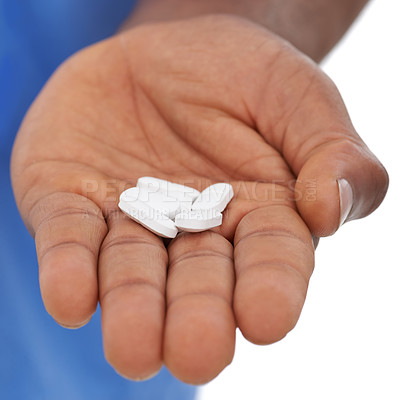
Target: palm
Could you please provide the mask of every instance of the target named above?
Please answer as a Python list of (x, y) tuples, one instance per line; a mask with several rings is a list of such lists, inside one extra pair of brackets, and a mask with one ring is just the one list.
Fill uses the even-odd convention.
[[(280, 339), (295, 325), (305, 298), (307, 284), (313, 268), (313, 250), (310, 232), (296, 211), (295, 200), (307, 215), (309, 205), (295, 198), (294, 182), (312, 150), (328, 140), (339, 141), (352, 129), (335, 90), (315, 66), (262, 29), (234, 19), (222, 18), (219, 22), (206, 18), (180, 24), (180, 30), (172, 24), (139, 28), (90, 48), (64, 65), (45, 89), (26, 118), (14, 150), (13, 181), (17, 199), (24, 219), (34, 232), (38, 250), (42, 294), (48, 311), (62, 324), (74, 327), (86, 321), (94, 311), (98, 298), (102, 307), (104, 345), (107, 358), (123, 375), (140, 378), (156, 371), (163, 361), (181, 379), (195, 383), (209, 380), (228, 364), (233, 355), (236, 324), (248, 339), (258, 343), (270, 343)], [(160, 239), (118, 212), (116, 206), (119, 193), (145, 174), (188, 184), (200, 189), (215, 181), (230, 181), (235, 187), (235, 198), (226, 211), (223, 225), (213, 232), (180, 235), (168, 245), (168, 251)], [(325, 125), (308, 117), (316, 106)], [(336, 229), (338, 212), (332, 214), (330, 223)], [(319, 137), (312, 136), (318, 129)]]

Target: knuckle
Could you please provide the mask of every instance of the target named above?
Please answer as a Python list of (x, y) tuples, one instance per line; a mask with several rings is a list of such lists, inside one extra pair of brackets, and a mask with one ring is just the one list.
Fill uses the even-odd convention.
[(154, 283), (150, 280), (138, 278), (134, 279), (130, 278), (132, 279), (127, 279), (115, 282), (108, 288), (101, 290), (99, 298), (100, 302), (104, 302), (105, 298), (110, 296), (110, 293), (114, 295), (119, 292), (124, 290), (128, 290), (136, 287), (140, 287), (144, 288), (164, 297), (164, 293), (162, 289), (158, 285)]
[(111, 249), (115, 249), (121, 246), (133, 246), (137, 245), (144, 246), (149, 246), (153, 248), (153, 249), (157, 249), (166, 254), (166, 250), (162, 243), (155, 240), (153, 241), (147, 238), (136, 235), (128, 234), (119, 234), (117, 235), (111, 235), (107, 236), (102, 245), (101, 251), (106, 252)]
[(300, 226), (301, 221), (296, 211), (289, 207), (282, 205), (271, 205), (256, 209), (245, 215), (239, 224), (236, 232), (234, 241), (235, 245), (235, 250), (253, 238), (265, 237), (266, 238), (270, 237), (287, 238), (293, 239), (299, 242), (307, 248), (314, 251), (311, 235), (308, 230), (306, 231), (304, 226)]
[(183, 253), (178, 256), (172, 257), (170, 258), (169, 269), (170, 270), (174, 268), (184, 262), (190, 261), (195, 259), (207, 257), (215, 257), (225, 259), (228, 261), (232, 262), (234, 258), (230, 255), (228, 255), (224, 252), (213, 249), (198, 249), (194, 251), (188, 251)]
[(38, 260), (40, 264), (46, 256), (57, 250), (62, 249), (75, 249), (80, 248), (89, 253), (95, 260), (97, 257), (97, 251), (91, 246), (83, 242), (79, 242), (78, 240), (62, 240), (43, 247), (39, 245), (37, 246), (38, 250)]
[(180, 234), (177, 238), (173, 240), (168, 249), (169, 254), (170, 266), (186, 259), (195, 258), (203, 256), (215, 256), (227, 258), (231, 260), (233, 258), (232, 253), (232, 245), (228, 240), (218, 233), (211, 231), (200, 232), (202, 233), (190, 234)]
[(169, 308), (173, 305), (180, 303), (181, 301), (188, 302), (193, 301), (193, 300), (197, 302), (201, 299), (211, 301), (214, 303), (220, 302), (227, 305), (230, 308), (232, 305), (232, 296), (228, 296), (221, 293), (203, 290), (204, 291), (191, 292), (185, 293), (178, 295), (172, 296), (168, 296), (167, 303), (167, 307)]

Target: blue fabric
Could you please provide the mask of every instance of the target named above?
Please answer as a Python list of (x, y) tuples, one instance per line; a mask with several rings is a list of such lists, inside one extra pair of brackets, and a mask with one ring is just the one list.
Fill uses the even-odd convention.
[(34, 243), (21, 221), (13, 199), (9, 175), (9, 161), (12, 144), (22, 118), (33, 99), (57, 65), (75, 51), (112, 34), (134, 5), (134, 0), (0, 0), (0, 205), (2, 214), (0, 233), (0, 399), (59, 400), (118, 399), (167, 400), (193, 399), (196, 388), (176, 381), (165, 368), (157, 377), (142, 383), (131, 382), (117, 375), (103, 358), (99, 309), (88, 325), (81, 329), (72, 331), (60, 328), (46, 312), (41, 301), (38, 283), (36, 257)]

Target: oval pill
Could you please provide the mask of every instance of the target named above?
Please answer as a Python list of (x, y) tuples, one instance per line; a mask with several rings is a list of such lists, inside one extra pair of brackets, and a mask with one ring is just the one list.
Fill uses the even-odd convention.
[(217, 212), (221, 212), (225, 209), (228, 204), (232, 199), (234, 194), (233, 189), (231, 185), (226, 183), (218, 183), (208, 187), (200, 193), (199, 197), (196, 199), (192, 205), (192, 210), (213, 210)]
[(161, 191), (165, 193), (170, 197), (174, 197), (182, 201), (184, 200), (193, 202), (201, 193), (197, 190), (188, 186), (183, 185), (152, 177), (140, 177), (137, 182), (137, 186), (144, 189), (148, 191)]
[(160, 236), (167, 238), (173, 238), (178, 234), (178, 230), (173, 221), (161, 210), (154, 209), (147, 204), (137, 199), (137, 200), (126, 201), (120, 198), (119, 207), (124, 213), (137, 222), (152, 232)]
[(213, 210), (186, 210), (175, 216), (175, 224), (178, 229), (182, 231), (189, 232), (200, 232), (222, 225), (222, 214)]
[(139, 200), (142, 202), (147, 204), (154, 209), (159, 210), (165, 213), (169, 218), (173, 219), (175, 215), (179, 213), (181, 209), (181, 202), (176, 198), (167, 196), (164, 192), (156, 191), (157, 192), (151, 191), (149, 192), (145, 190), (141, 189), (137, 187), (133, 187), (126, 190), (121, 194), (120, 199), (126, 202), (131, 201)]

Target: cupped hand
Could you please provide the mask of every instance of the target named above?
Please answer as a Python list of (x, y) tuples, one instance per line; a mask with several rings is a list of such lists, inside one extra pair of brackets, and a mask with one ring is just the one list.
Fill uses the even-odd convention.
[[(210, 16), (184, 21), (143, 25), (83, 50), (65, 62), (52, 77), (27, 114), (17, 138), (12, 156), (12, 181), (20, 213), (36, 240), (41, 292), (47, 311), (63, 326), (78, 327), (86, 323), (101, 302), (105, 357), (119, 373), (132, 379), (144, 379), (157, 372), (163, 363), (181, 380), (193, 383), (208, 382), (233, 360), (236, 326), (253, 343), (266, 344), (282, 339), (295, 325), (303, 305), (314, 262), (313, 238), (333, 234), (344, 220), (362, 217), (373, 211), (384, 198), (388, 182), (386, 172), (355, 132), (336, 88), (314, 63), (285, 42), (258, 25), (230, 16)], [(214, 182), (231, 182), (236, 195), (224, 213), (223, 225), (211, 231), (194, 234), (180, 234), (168, 244), (125, 216), (117, 208), (119, 194), (142, 176), (154, 176), (202, 189)]]

